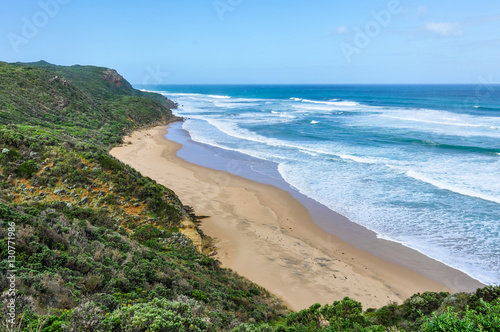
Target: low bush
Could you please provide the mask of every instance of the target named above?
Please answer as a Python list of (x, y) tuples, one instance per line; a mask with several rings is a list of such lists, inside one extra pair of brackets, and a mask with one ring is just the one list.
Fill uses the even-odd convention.
[(28, 160), (19, 166), (16, 171), (16, 175), (20, 177), (29, 178), (38, 171), (38, 167), (36, 162), (32, 160)]

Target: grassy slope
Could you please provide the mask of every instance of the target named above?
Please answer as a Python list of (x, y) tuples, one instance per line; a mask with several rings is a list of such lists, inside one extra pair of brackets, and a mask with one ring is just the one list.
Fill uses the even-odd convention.
[[(500, 289), (496, 287), (485, 288), (474, 294), (423, 293), (414, 296), (401, 305), (392, 304), (363, 312), (360, 304), (347, 298), (326, 306), (314, 305), (309, 309), (283, 316), (287, 311), (280, 301), (258, 286), (230, 271), (219, 267), (216, 261), (197, 252), (189, 240), (183, 237), (176, 228), (183, 218), (196, 219), (189, 207), (184, 207), (173, 192), (109, 156), (107, 152), (110, 146), (120, 142), (124, 134), (134, 129), (172, 120), (171, 103), (160, 95), (134, 90), (123, 78), (105, 68), (84, 66), (62, 67), (41, 62), (33, 64), (0, 64), (0, 271), (0, 290), (7, 290), (9, 285), (4, 272), (7, 268), (7, 240), (9, 223), (16, 225), (17, 311), (21, 326), (17, 330), (68, 331), (136, 331), (229, 330), (235, 328), (239, 331), (384, 331), (388, 329), (414, 331), (480, 331), (500, 331)], [(0, 330), (6, 330), (6, 292), (0, 298)]]
[[(0, 227), (1, 271), (7, 270), (7, 232), (9, 223), (14, 222), (16, 226), (16, 255), (18, 300), (18, 316), (26, 326), (50, 317), (46, 324), (56, 331), (63, 325), (80, 327), (84, 330), (127, 330), (126, 326), (146, 326), (152, 322), (151, 314), (176, 323), (177, 327), (223, 330), (249, 319), (264, 321), (279, 314), (286, 308), (265, 290), (229, 270), (220, 268), (216, 261), (197, 252), (189, 240), (183, 237), (176, 228), (183, 218), (195, 219), (189, 208), (184, 207), (174, 193), (109, 156), (107, 151), (112, 144), (120, 142), (126, 132), (147, 125), (169, 121), (173, 118), (162, 96), (151, 99), (149, 95), (133, 89), (125, 80), (117, 85), (104, 79), (107, 68), (89, 67), (61, 67), (44, 64), (16, 65), (0, 63), (0, 151)], [(0, 290), (7, 290), (8, 283), (3, 272), (0, 278)], [(1, 324), (6, 323), (4, 306)], [(93, 320), (85, 319), (88, 314), (92, 314)], [(141, 314), (145, 317), (134, 323)]]

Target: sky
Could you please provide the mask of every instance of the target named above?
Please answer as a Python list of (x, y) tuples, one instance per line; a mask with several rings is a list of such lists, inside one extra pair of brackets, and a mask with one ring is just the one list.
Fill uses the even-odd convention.
[(145, 84), (327, 84), (500, 83), (500, 2), (496, 0), (459, 1), (395, 0), (162, 0), (0, 0), (0, 62), (29, 62), (42, 60), (61, 65), (97, 65), (115, 69), (134, 85)]

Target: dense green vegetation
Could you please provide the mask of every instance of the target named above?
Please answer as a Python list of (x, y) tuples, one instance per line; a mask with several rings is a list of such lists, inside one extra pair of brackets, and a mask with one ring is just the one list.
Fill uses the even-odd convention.
[(125, 133), (142, 126), (166, 121), (172, 118), (171, 111), (167, 108), (176, 105), (160, 95), (136, 90), (115, 71), (100, 67), (80, 66), (66, 67), (51, 65), (45, 62), (13, 65), (0, 62), (0, 124), (12, 124), (13, 129), (19, 128), (23, 131), (44, 130), (48, 136), (57, 137), (62, 141), (73, 138), (104, 147), (120, 142)]
[[(0, 331), (269, 331), (500, 331), (500, 287), (487, 287), (472, 294), (424, 293), (415, 295), (401, 304), (390, 304), (382, 308), (363, 310), (360, 303), (348, 298), (324, 306), (316, 305), (299, 312), (289, 312), (282, 302), (264, 289), (229, 270), (220, 267), (217, 261), (199, 252), (179, 230), (182, 221), (189, 220), (195, 224), (201, 220), (190, 207), (184, 206), (173, 192), (118, 161), (108, 154), (109, 147), (121, 142), (123, 135), (137, 128), (175, 120), (170, 110), (175, 104), (160, 95), (135, 90), (117, 73), (106, 68), (82, 66), (63, 67), (41, 62), (30, 64), (0, 64), (0, 271)], [(13, 263), (16, 270), (16, 320), (14, 325), (8, 323), (11, 280), (7, 271), (12, 269)], [(9, 238), (14, 234), (15, 262), (9, 251)], [(207, 247), (210, 241), (199, 231)]]
[(336, 301), (331, 305), (323, 305), (315, 304), (309, 308), (296, 313), (291, 313), (283, 319), (277, 320), (270, 324), (243, 324), (233, 331), (259, 331), (263, 332), (278, 331), (305, 331), (366, 331), (380, 332), (387, 331), (411, 331), (434, 332), (459, 331), (475, 332), (484, 331), (500, 331), (500, 287), (489, 286), (482, 289), (478, 289), (475, 294), (459, 293), (452, 295), (445, 293), (426, 292), (422, 294), (415, 294), (401, 305), (395, 304), (390, 304), (379, 309), (369, 309), (364, 312), (360, 303), (346, 297), (340, 301)]
[(130, 130), (173, 120), (172, 112), (166, 107), (175, 105), (161, 96), (135, 90), (118, 74), (105, 68), (91, 67), (60, 67), (41, 62), (34, 64), (0, 64), (0, 233), (1, 263), (0, 289), (2, 293), (0, 331), (8, 329), (6, 319), (9, 282), (7, 278), (8, 262), (8, 229), (12, 222), (15, 226), (15, 253), (18, 331), (43, 326), (43, 331), (79, 330), (84, 331), (140, 331), (151, 325), (166, 330), (183, 330), (225, 330), (247, 321), (266, 321), (287, 312), (282, 303), (263, 289), (229, 270), (221, 268), (215, 260), (200, 253), (179, 231), (180, 222), (189, 218), (196, 223), (199, 219), (190, 208), (183, 205), (172, 191), (158, 184), (110, 156), (107, 151)]
[[(138, 227), (131, 237), (113, 230), (113, 225), (102, 224), (102, 220), (108, 219), (105, 214), (80, 208), (69, 208), (63, 202), (46, 205), (8, 207), (5, 203), (0, 205), (3, 225), (0, 237), (5, 238), (9, 222), (17, 225), (16, 248), (18, 311), (25, 327), (47, 319), (53, 331), (63, 330), (61, 325), (82, 327), (83, 331), (117, 330), (135, 331), (138, 326), (146, 327), (154, 323), (160, 327), (172, 320), (187, 329), (191, 324), (199, 330), (219, 330), (252, 318), (257, 321), (267, 320), (276, 316), (283, 307), (263, 289), (238, 276), (234, 272), (219, 267), (216, 261), (199, 253), (189, 241), (174, 229), (159, 229), (147, 224)], [(0, 240), (2, 256), (1, 270), (7, 270), (6, 241)], [(8, 282), (3, 275), (0, 281), (1, 289), (8, 289)], [(93, 320), (85, 321), (89, 314)]]

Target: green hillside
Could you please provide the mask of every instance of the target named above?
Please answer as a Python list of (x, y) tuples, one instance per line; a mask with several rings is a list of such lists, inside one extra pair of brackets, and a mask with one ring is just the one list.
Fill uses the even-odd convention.
[[(177, 227), (183, 218), (198, 220), (189, 207), (184, 207), (174, 193), (111, 157), (107, 152), (112, 145), (120, 142), (124, 134), (134, 129), (175, 120), (167, 106), (171, 102), (158, 95), (151, 99), (151, 95), (134, 89), (119, 75), (105, 68), (91, 67), (60, 67), (44, 63), (28, 64), (12, 64), (0, 63), (0, 233), (1, 263), (0, 290), (9, 290), (9, 283), (4, 272), (8, 270), (7, 241), (10, 222), (15, 224), (15, 255), (17, 299), (17, 317), (25, 328), (42, 320), (49, 331), (64, 331), (63, 325), (77, 327), (82, 331), (127, 330), (126, 326), (149, 326), (152, 312), (157, 319), (168, 320), (179, 330), (193, 326), (192, 330), (222, 330), (248, 320), (265, 321), (287, 311), (282, 303), (263, 289), (229, 270), (220, 268), (216, 261), (197, 252), (191, 242), (178, 231)], [(7, 308), (3, 305), (0, 330), (5, 331)], [(140, 314), (150, 318), (136, 322)]]
[(100, 67), (85, 67), (81, 66), (65, 67), (51, 65), (45, 62), (38, 63), (12, 65), (0, 62), (0, 120), (2, 124), (37, 126), (54, 131), (63, 139), (75, 138), (104, 147), (120, 141), (122, 135), (126, 132), (139, 127), (165, 121), (172, 118), (171, 112), (167, 107), (174, 103), (159, 95), (136, 90), (114, 70)]
[[(110, 156), (107, 151), (132, 130), (177, 120), (170, 110), (176, 104), (160, 95), (136, 90), (115, 71), (107, 68), (86, 66), (61, 67), (42, 62), (27, 64), (0, 63), (0, 289), (0, 331), (314, 331), (500, 331), (500, 287), (488, 287), (471, 294), (426, 293), (415, 295), (400, 305), (390, 304), (382, 308), (363, 311), (360, 303), (347, 298), (325, 306), (315, 305), (298, 313), (290, 312), (279, 299), (232, 271), (221, 267), (217, 261), (197, 251), (191, 241), (179, 232), (180, 221), (190, 220), (195, 226), (201, 220), (189, 206), (184, 206), (175, 193)], [(207, 247), (211, 240), (199, 230)], [(15, 300), (15, 315), (8, 305)]]

